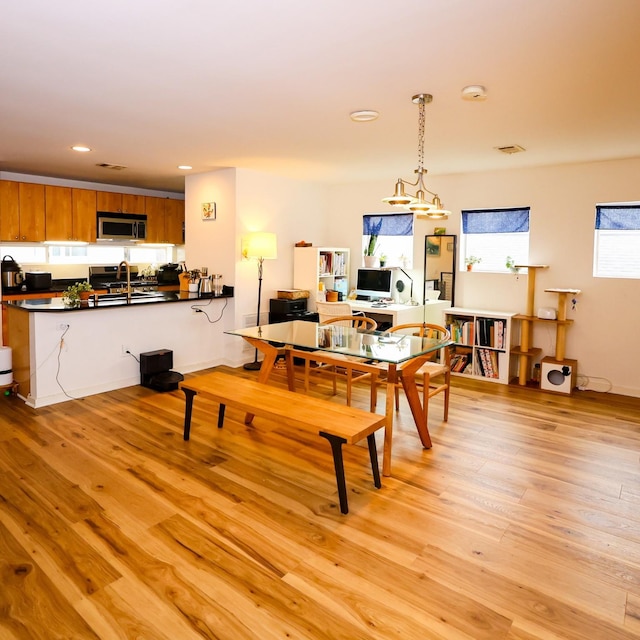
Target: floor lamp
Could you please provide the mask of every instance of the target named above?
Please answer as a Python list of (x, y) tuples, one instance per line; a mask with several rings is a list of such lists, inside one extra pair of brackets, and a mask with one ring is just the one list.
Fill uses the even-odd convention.
[[(243, 256), (246, 258), (256, 258), (258, 263), (258, 296), (257, 305), (256, 326), (260, 325), (261, 294), (263, 273), (263, 261), (266, 259), (277, 259), (277, 242), (275, 233), (263, 232), (256, 232), (248, 235), (243, 239)], [(262, 364), (258, 360), (258, 351), (256, 348), (255, 352), (254, 361), (244, 365), (244, 369), (251, 370), (259, 370)]]

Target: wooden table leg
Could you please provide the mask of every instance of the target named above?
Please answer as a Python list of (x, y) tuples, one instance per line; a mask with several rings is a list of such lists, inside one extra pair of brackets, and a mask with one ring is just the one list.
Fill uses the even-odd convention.
[[(288, 390), (295, 392), (295, 367), (294, 359), (291, 348), (285, 348), (285, 359), (287, 376)], [(309, 363), (305, 360), (305, 366)]]
[[(268, 342), (260, 339), (256, 339), (248, 337), (244, 337), (245, 340), (255, 348), (259, 350), (264, 356), (259, 372), (257, 380), (260, 383), (266, 384), (267, 383), (278, 355), (279, 349), (275, 347)], [(245, 416), (245, 424), (251, 424), (254, 414), (248, 413)]]
[(421, 442), (424, 448), (429, 449), (433, 446), (430, 436), (426, 419), (415, 380), (415, 374), (428, 358), (428, 356), (414, 358), (401, 369), (401, 380)]
[(383, 476), (391, 476), (391, 461), (392, 449), (393, 427), (393, 422), (395, 407), (395, 387), (398, 377), (397, 370), (395, 364), (389, 364), (387, 376), (386, 401), (385, 410), (386, 422), (384, 435), (383, 458)]

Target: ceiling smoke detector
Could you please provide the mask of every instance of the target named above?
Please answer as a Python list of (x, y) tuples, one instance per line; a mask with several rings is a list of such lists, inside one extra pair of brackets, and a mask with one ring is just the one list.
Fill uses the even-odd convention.
[(526, 149), (519, 145), (509, 145), (505, 146), (494, 147), (497, 151), (507, 154), (512, 154), (526, 151), (524, 150)]
[(128, 168), (126, 166), (108, 163), (99, 163), (95, 166), (102, 168), (104, 168), (118, 171), (123, 170)]
[(470, 85), (462, 88), (462, 99), (469, 101), (484, 101), (487, 96), (486, 87), (479, 85)]

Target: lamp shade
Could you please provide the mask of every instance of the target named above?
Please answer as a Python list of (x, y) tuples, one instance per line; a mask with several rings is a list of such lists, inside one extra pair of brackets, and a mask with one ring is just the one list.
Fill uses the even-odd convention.
[(255, 232), (245, 236), (243, 240), (243, 255), (248, 258), (269, 259), (277, 259), (277, 241), (275, 233), (265, 232)]

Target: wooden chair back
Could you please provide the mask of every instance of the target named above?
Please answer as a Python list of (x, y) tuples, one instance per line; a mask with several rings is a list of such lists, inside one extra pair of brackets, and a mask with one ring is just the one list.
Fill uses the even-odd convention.
[(358, 316), (350, 315), (346, 315), (342, 316), (336, 316), (320, 322), (320, 324), (337, 324), (345, 326), (350, 326), (356, 329), (369, 330), (375, 331), (377, 328), (377, 322), (373, 319), (363, 315)]

